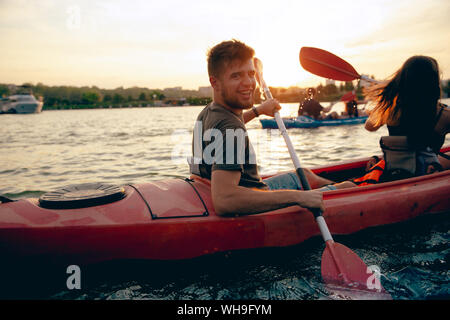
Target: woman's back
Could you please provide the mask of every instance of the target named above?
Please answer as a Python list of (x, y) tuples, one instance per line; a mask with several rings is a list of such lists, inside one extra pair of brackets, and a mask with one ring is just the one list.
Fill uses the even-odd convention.
[[(386, 159), (386, 168), (397, 168), (402, 169), (402, 159), (408, 158), (408, 164), (403, 167), (418, 169), (414, 174), (419, 175), (429, 172), (429, 165), (440, 166), (436, 155), (443, 143), (449, 127), (450, 119), (449, 111), (438, 102), (440, 98), (440, 74), (438, 65), (436, 60), (430, 57), (422, 56), (413, 56), (407, 60), (389, 81), (370, 88), (367, 93), (369, 99), (377, 102), (366, 123), (366, 130), (375, 131), (385, 123), (388, 127), (390, 136), (404, 137), (403, 140), (385, 138), (385, 143), (381, 143)], [(393, 142), (398, 148), (398, 141), (405, 141), (401, 151), (389, 148), (389, 142)], [(395, 152), (412, 153), (407, 158), (399, 157)], [(416, 159), (416, 163), (412, 167), (410, 159)]]
[[(436, 117), (432, 126), (432, 131), (431, 129), (429, 133), (422, 131), (419, 126), (415, 128), (416, 133), (414, 138), (409, 140), (410, 146), (414, 147), (417, 149), (424, 149), (427, 147), (429, 147), (437, 153), (440, 149), (444, 143), (446, 134), (450, 131), (450, 109), (447, 105), (440, 104), (438, 108)], [(415, 129), (409, 126), (405, 126), (401, 123), (396, 126), (388, 126), (388, 131), (390, 136), (411, 136), (411, 131)]]

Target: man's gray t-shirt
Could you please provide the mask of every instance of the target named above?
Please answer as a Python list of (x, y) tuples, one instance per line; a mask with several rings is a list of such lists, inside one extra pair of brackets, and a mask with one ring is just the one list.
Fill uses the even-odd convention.
[(242, 114), (239, 116), (224, 107), (213, 102), (204, 108), (198, 116), (194, 131), (193, 148), (194, 159), (201, 160), (199, 167), (201, 176), (211, 180), (211, 173), (215, 170), (226, 170), (241, 171), (241, 176), (239, 186), (267, 189), (267, 185), (262, 180), (258, 173), (256, 162), (256, 156), (247, 134)]

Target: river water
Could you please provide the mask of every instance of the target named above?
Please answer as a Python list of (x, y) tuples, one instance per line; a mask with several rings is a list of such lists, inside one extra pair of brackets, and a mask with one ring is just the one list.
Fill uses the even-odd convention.
[[(0, 116), (0, 193), (13, 198), (36, 197), (65, 185), (92, 182), (105, 182), (115, 184), (137, 183), (189, 175), (186, 157), (190, 155), (193, 124), (202, 107), (169, 107), (165, 108), (137, 108), (45, 111), (40, 114)], [(228, 254), (174, 264), (155, 265), (145, 261), (129, 263), (113, 263), (90, 268), (90, 283), (81, 290), (22, 288), (14, 297), (78, 299), (319, 299), (324, 296), (320, 274), (320, 263), (323, 246), (321, 239), (315, 238), (292, 248)], [(368, 264), (378, 265), (381, 269), (383, 285), (395, 299), (417, 299), (450, 298), (449, 244), (450, 226), (447, 216), (433, 216), (395, 225), (366, 230), (351, 236), (337, 237), (338, 241), (353, 249)], [(289, 133), (302, 164), (307, 167), (380, 154), (378, 142), (380, 136), (387, 134), (386, 127), (374, 133), (365, 131), (363, 125), (308, 129), (290, 129)], [(249, 135), (256, 152), (261, 174), (291, 169), (292, 164), (283, 140), (277, 130), (263, 130), (257, 119), (247, 124)], [(297, 104), (283, 104), (282, 116), (296, 114)], [(338, 104), (334, 107), (338, 112), (344, 107)], [(161, 272), (147, 272), (150, 267)], [(1, 296), (8, 296), (8, 292), (2, 292)]]

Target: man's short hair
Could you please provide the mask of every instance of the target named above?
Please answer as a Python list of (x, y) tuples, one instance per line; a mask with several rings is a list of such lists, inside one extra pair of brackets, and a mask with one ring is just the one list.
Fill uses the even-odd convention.
[(208, 51), (207, 56), (208, 72), (209, 76), (220, 77), (228, 63), (234, 60), (239, 60), (243, 62), (249, 59), (253, 58), (255, 52), (254, 49), (239, 41), (234, 39), (228, 41), (224, 41), (218, 44), (212, 48)]

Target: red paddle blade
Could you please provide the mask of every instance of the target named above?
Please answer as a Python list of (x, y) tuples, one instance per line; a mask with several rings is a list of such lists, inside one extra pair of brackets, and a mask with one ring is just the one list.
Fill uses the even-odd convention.
[(358, 73), (348, 62), (329, 52), (321, 49), (310, 47), (302, 47), (300, 51), (300, 63), (304, 69), (318, 76), (339, 81), (350, 81), (361, 78)]
[(341, 97), (341, 101), (347, 102), (346, 101), (356, 100), (356, 96), (354, 92), (353, 91), (349, 91), (351, 92), (348, 92)]
[(356, 299), (360, 300), (373, 299), (379, 299), (384, 300), (393, 298), (383, 289), (379, 280), (379, 275), (375, 274), (372, 269), (368, 268), (360, 258), (351, 250), (345, 246), (331, 241), (327, 241), (325, 249), (322, 256), (322, 262), (321, 266), (322, 276), (327, 288), (336, 298), (345, 299)]

